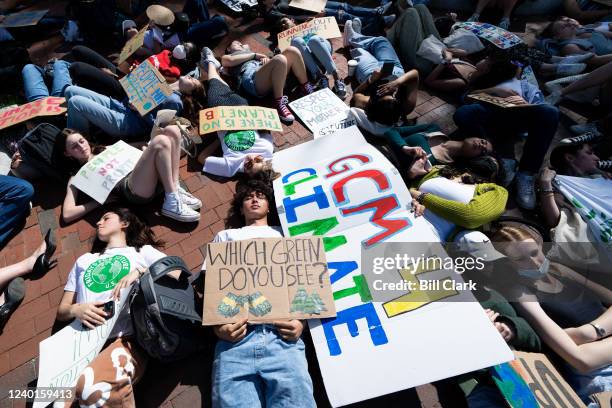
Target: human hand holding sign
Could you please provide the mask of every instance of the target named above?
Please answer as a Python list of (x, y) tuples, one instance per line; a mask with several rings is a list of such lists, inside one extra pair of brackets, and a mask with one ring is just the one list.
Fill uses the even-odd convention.
[(291, 341), (297, 341), (300, 337), (303, 331), (304, 326), (302, 320), (295, 320), (283, 321), (278, 321), (274, 322), (275, 327), (276, 327), (279, 334), (284, 340)]
[(214, 326), (213, 330), (216, 335), (221, 339), (230, 342), (237, 342), (241, 340), (245, 337), (247, 330), (247, 318), (243, 318), (237, 322)]
[(106, 313), (101, 306), (107, 302), (101, 301), (90, 303), (84, 303), (74, 304), (72, 307), (72, 312), (73, 316), (82, 322), (84, 326), (88, 328), (93, 329), (97, 326), (101, 325), (105, 323), (107, 314)]
[(503, 338), (507, 343), (513, 340), (515, 336), (514, 330), (511, 326), (504, 322), (499, 322), (495, 320), (499, 317), (499, 313), (495, 312), (490, 309), (486, 309), (485, 311), (487, 315), (496, 328)]

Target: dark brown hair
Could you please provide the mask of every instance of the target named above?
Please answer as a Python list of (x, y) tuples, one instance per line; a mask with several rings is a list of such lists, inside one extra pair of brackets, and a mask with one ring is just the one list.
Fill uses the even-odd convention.
[(270, 211), (268, 215), (268, 225), (279, 225), (278, 217), (274, 197), (274, 192), (270, 183), (271, 181), (259, 179), (249, 179), (241, 179), (236, 186), (236, 191), (232, 200), (225, 223), (225, 228), (240, 228), (245, 226), (245, 219), (242, 213), (242, 206), (246, 197), (253, 192), (264, 194), (268, 202), (268, 206)]
[[(124, 207), (109, 207), (103, 213), (111, 212), (118, 215), (120, 220), (129, 223), (125, 230), (126, 240), (127, 245), (136, 248), (138, 252), (143, 245), (150, 245), (157, 248), (163, 247), (164, 243), (162, 240), (156, 238), (155, 234), (149, 226), (149, 225), (145, 223), (133, 212), (129, 209)], [(102, 241), (96, 236), (96, 237), (92, 246), (92, 253), (102, 253), (106, 247), (107, 243)]]
[(195, 127), (199, 127), (199, 112), (205, 108), (206, 93), (202, 82), (199, 82), (199, 85), (194, 88), (191, 94), (187, 95), (182, 94), (181, 97), (183, 105), (181, 116), (189, 120)]
[(561, 175), (575, 176), (579, 176), (570, 165), (565, 156), (567, 154), (576, 155), (579, 151), (583, 149), (586, 143), (571, 145), (560, 145), (554, 148), (550, 156), (550, 167), (554, 170)]
[(69, 136), (75, 134), (80, 134), (87, 140), (90, 145), (91, 153), (94, 155), (101, 153), (105, 150), (105, 146), (99, 145), (94, 143), (84, 134), (73, 129), (66, 128), (56, 137), (52, 154), (54, 162), (59, 166), (59, 170), (65, 174), (74, 175), (79, 171), (83, 164), (78, 162), (76, 159), (66, 156), (66, 141)]

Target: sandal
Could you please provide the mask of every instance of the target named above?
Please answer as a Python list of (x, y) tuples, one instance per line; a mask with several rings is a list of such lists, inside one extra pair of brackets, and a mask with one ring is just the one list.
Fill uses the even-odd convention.
[(9, 282), (5, 290), (5, 302), (0, 307), (0, 333), (12, 314), (17, 308), (25, 296), (25, 282), (23, 278), (17, 277)]
[(51, 269), (53, 265), (52, 264), (51, 258), (55, 251), (57, 246), (56, 243), (56, 238), (54, 233), (52, 229), (49, 229), (45, 237), (46, 247), (45, 252), (38, 257), (35, 262), (32, 272), (35, 275), (43, 275)]

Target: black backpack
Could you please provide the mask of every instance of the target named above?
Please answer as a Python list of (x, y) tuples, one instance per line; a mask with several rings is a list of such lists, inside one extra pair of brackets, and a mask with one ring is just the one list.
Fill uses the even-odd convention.
[[(141, 347), (153, 358), (163, 362), (169, 362), (181, 359), (203, 349), (203, 342), (199, 336), (197, 330), (201, 325), (202, 318), (200, 313), (196, 312), (194, 292), (188, 278), (191, 274), (181, 258), (176, 256), (169, 256), (160, 259), (149, 266), (148, 272), (141, 277), (138, 283), (132, 288), (128, 298), (131, 316), (137, 340)], [(165, 275), (177, 269), (182, 272), (179, 281)]]
[(58, 163), (56, 161), (57, 154), (55, 151), (55, 141), (61, 130), (52, 124), (46, 123), (41, 123), (25, 135), (19, 142), (18, 148), (23, 160), (37, 169), (45, 177), (49, 176), (58, 181), (65, 183), (69, 178), (67, 173), (62, 173), (59, 169)]

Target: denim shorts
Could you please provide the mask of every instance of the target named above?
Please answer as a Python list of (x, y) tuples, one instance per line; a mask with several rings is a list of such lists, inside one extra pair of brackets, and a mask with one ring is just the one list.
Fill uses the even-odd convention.
[(244, 65), (243, 70), (240, 75), (240, 84), (241, 88), (251, 96), (260, 97), (257, 92), (255, 84), (255, 75), (257, 71), (261, 68), (260, 64), (249, 61)]

